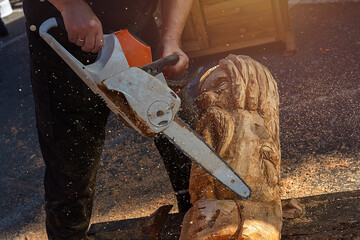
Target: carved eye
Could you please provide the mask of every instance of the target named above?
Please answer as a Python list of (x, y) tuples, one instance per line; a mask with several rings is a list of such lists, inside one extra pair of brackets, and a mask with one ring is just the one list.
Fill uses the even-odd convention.
[(220, 85), (221, 85), (226, 82), (229, 83), (230, 81), (226, 73), (223, 69), (219, 68), (218, 68), (214, 70), (211, 75), (208, 76), (201, 85), (199, 93), (200, 94), (204, 92), (210, 92), (208, 91), (216, 92)]
[(229, 83), (227, 82), (222, 82), (217, 88), (216, 93), (220, 93), (219, 94), (225, 91), (228, 91), (229, 89)]
[(223, 84), (224, 83), (228, 83), (229, 81), (227, 77), (220, 77), (216, 78), (211, 84), (211, 87), (214, 87), (215, 88)]
[(212, 88), (211, 90), (217, 93), (220, 93), (224, 91), (224, 90), (228, 90), (229, 88), (229, 83), (228, 78), (227, 78), (221, 77), (223, 78), (218, 78), (217, 80), (212, 83), (211, 88)]

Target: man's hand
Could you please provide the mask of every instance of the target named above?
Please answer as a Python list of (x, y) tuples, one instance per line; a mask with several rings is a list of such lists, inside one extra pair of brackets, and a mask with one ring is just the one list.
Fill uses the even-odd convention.
[(88, 52), (97, 53), (102, 49), (104, 41), (103, 32), (101, 23), (92, 10), (88, 4), (83, 0), (49, 0), (61, 13), (63, 18), (69, 41), (81, 47), (83, 51)]
[(179, 57), (179, 61), (175, 65), (164, 68), (163, 72), (166, 78), (174, 78), (183, 72), (188, 68), (189, 63), (189, 59), (185, 53), (181, 50), (177, 41), (173, 40), (163, 40), (161, 44), (161, 56), (162, 58), (170, 55), (175, 53), (180, 56)]

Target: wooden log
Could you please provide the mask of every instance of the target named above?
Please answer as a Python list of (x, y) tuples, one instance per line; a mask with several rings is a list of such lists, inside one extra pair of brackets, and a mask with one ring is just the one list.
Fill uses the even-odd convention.
[[(334, 193), (322, 195), (299, 198), (297, 200), (304, 209), (300, 217), (291, 219), (284, 219), (284, 223), (282, 233), (282, 239), (287, 240), (323, 240), (334, 239), (355, 240), (360, 239), (360, 189), (355, 191)], [(89, 231), (89, 236), (96, 240), (129, 240), (130, 237), (133, 240), (151, 240), (142, 233), (142, 227), (149, 219), (149, 217), (121, 220), (108, 222), (96, 223), (92, 225)], [(179, 239), (183, 217), (183, 213), (176, 213), (168, 216), (160, 236), (160, 240), (175, 240)], [(283, 200), (283, 205), (288, 205), (292, 200)]]
[[(355, 191), (342, 192), (299, 198), (297, 200), (301, 205), (303, 209), (301, 216), (294, 218), (284, 219), (284, 222), (282, 234), (282, 239), (287, 240), (325, 240), (332, 239), (355, 240), (360, 240), (360, 190), (353, 190)], [(292, 200), (283, 200), (283, 206), (289, 205)]]
[(225, 59), (221, 60), (217, 66), (209, 70), (201, 79), (198, 91), (197, 105), (200, 110), (201, 117), (196, 130), (210, 146), (214, 148), (233, 169), (242, 177), (252, 190), (252, 197), (246, 201), (242, 200), (196, 165), (193, 165), (190, 180), (190, 190), (191, 200), (194, 205), (184, 217), (183, 226), (180, 239), (204, 240), (247, 239), (279, 239), (282, 225), (282, 215), (279, 184), (280, 176), (280, 162), (281, 156), (279, 134), (279, 99), (277, 85), (275, 81), (267, 68), (247, 56), (230, 55)]

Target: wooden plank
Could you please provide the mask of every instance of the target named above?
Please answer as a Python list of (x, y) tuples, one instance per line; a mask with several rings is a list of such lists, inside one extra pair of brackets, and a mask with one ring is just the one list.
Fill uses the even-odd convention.
[(274, 19), (276, 27), (276, 36), (279, 41), (283, 41), (285, 40), (284, 31), (284, 27), (282, 15), (280, 5), (279, 0), (272, 0), (273, 14)]
[[(190, 15), (185, 27), (182, 39), (182, 49), (191, 57), (201, 56), (226, 51), (277, 41), (284, 41), (286, 48), (286, 53), (296, 53), (296, 48), (295, 39), (293, 34), (287, 0), (194, 0)], [(237, 46), (237, 48), (229, 47), (231, 46)], [(249, 41), (253, 41), (252, 45)]]
[(223, 52), (232, 51), (238, 49), (255, 46), (259, 45), (273, 42), (278, 41), (272, 36), (269, 37), (259, 38), (251, 40), (246, 40), (233, 43), (225, 43), (221, 45), (209, 48), (191, 52), (187, 52), (188, 56), (191, 58), (219, 53)]
[(142, 231), (141, 225), (145, 220), (145, 218), (139, 218), (135, 219), (130, 219), (118, 221), (105, 222), (101, 223), (92, 224), (88, 234), (92, 237), (97, 240), (121, 240), (130, 239), (129, 236), (134, 240), (150, 240)]
[(182, 33), (182, 41), (184, 42), (189, 41), (193, 41), (191, 40), (197, 39), (195, 30), (193, 26), (194, 26), (193, 19), (192, 17), (188, 17), (186, 23), (185, 22), (185, 27)]
[(272, 14), (272, 6), (270, 0), (259, 0), (247, 1), (231, 0), (226, 1), (219, 1), (215, 3), (211, 4), (203, 4), (203, 8), (206, 25), (209, 26), (225, 23), (239, 21), (244, 21), (247, 19), (251, 20), (252, 18)]
[[(135, 219), (131, 219), (98, 223), (92, 224), (89, 230), (89, 236), (97, 240), (150, 240), (142, 231), (142, 225), (146, 220), (148, 218), (139, 218)], [(178, 214), (169, 214), (162, 231), (159, 240), (171, 240), (178, 239), (180, 235), (182, 221), (184, 214), (176, 213)]]
[(265, 37), (274, 36), (274, 32), (276, 31), (274, 22), (272, 14), (268, 14), (250, 19), (245, 21), (229, 21), (225, 23), (211, 26), (207, 27), (210, 42), (210, 46), (213, 47), (233, 43), (250, 40), (254, 40), (259, 39)]
[(360, 190), (355, 191), (344, 192), (329, 194), (300, 198), (297, 200), (305, 207), (304, 211), (304, 215), (299, 218), (285, 220), (284, 222), (282, 234), (282, 239), (360, 239)]
[(292, 24), (290, 16), (289, 5), (287, 0), (279, 0), (279, 4), (282, 20), (284, 28), (284, 31), (287, 32), (289, 31), (292, 32)]
[(197, 40), (190, 40), (182, 42), (182, 48), (188, 52), (198, 51), (202, 49), (202, 48)]
[[(204, 23), (203, 15), (201, 7), (199, 0), (194, 0), (193, 5), (191, 9), (190, 15), (191, 21), (188, 21), (186, 26), (184, 27), (187, 28), (192, 28), (192, 30), (191, 31), (193, 35), (194, 36), (186, 36), (185, 42), (184, 40), (183, 43), (184, 45), (186, 41), (192, 40), (196, 40), (199, 44), (199, 48), (201, 49), (208, 48), (209, 46), (207, 34), (206, 29)], [(191, 32), (189, 30), (184, 30), (186, 31)]]
[[(282, 233), (282, 239), (289, 240), (301, 240), (306, 239), (310, 240), (335, 239), (360, 239), (360, 190), (355, 191), (327, 194), (296, 199), (303, 205), (305, 210), (303, 216), (293, 219), (284, 219), (284, 223)], [(141, 225), (147, 218), (139, 218), (137, 219), (132, 219), (93, 224), (88, 234), (97, 240), (148, 240), (147, 236), (141, 233)], [(180, 234), (183, 215), (179, 214), (170, 214), (161, 233), (160, 240), (171, 240), (178, 239)], [(282, 200), (286, 202), (290, 200)]]
[(284, 34), (284, 39), (286, 50), (286, 54), (290, 55), (296, 52), (297, 50), (295, 38), (292, 27), (292, 24), (290, 16), (290, 12), (288, 2), (288, 0), (279, 0), (281, 15), (283, 24)]
[(201, 0), (201, 2), (203, 5), (207, 4), (205, 5), (215, 4), (219, 2), (224, 2), (229, 0)]

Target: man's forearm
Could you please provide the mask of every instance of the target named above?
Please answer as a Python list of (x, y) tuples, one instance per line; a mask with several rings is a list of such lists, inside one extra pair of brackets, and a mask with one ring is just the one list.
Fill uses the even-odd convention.
[(179, 43), (184, 26), (192, 5), (193, 0), (161, 0), (162, 16), (162, 36), (163, 40), (177, 41)]

